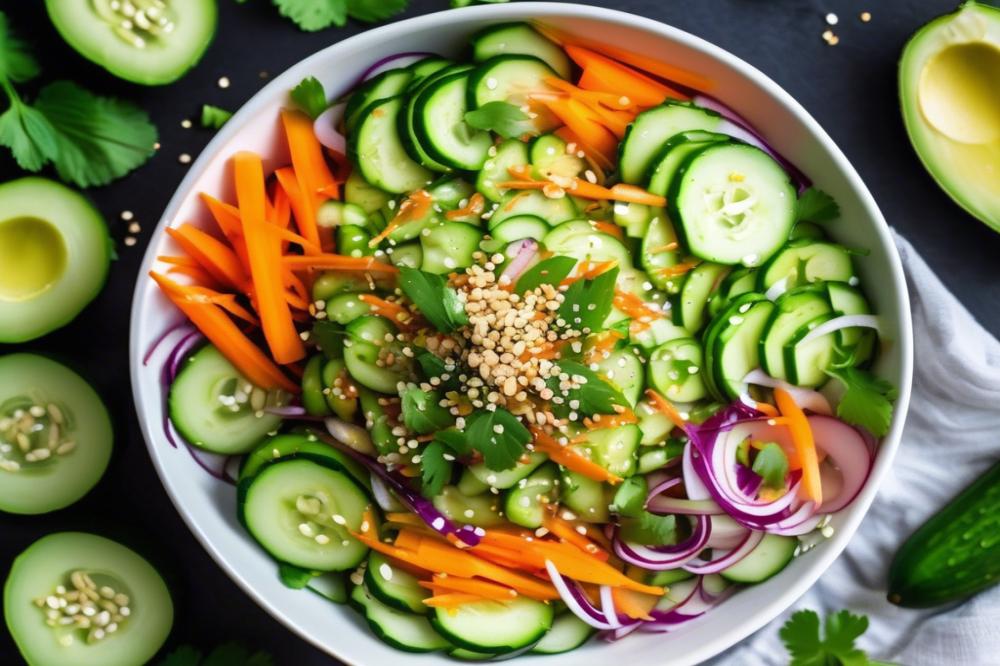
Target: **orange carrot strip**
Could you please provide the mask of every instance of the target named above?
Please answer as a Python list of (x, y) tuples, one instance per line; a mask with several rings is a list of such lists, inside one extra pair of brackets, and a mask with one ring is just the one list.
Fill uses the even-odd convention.
[[(312, 230), (309, 222), (311, 214), (315, 219), (315, 212), (311, 210), (304, 196), (295, 172), (291, 167), (284, 167), (276, 169), (274, 173), (280, 187), (288, 198), (290, 210), (300, 234), (305, 238)], [(319, 236), (319, 229), (317, 224), (316, 229), (317, 239)]]
[(636, 111), (638, 103), (620, 94), (604, 91), (579, 87), (568, 81), (554, 77), (547, 77), (543, 81), (551, 87), (566, 93), (586, 102), (596, 103), (614, 111)]
[(289, 197), (286, 191), (279, 182), (274, 191), (272, 209), (272, 214), (268, 221), (281, 228), (286, 229), (290, 226), (291, 220), (291, 209)]
[(653, 248), (648, 252), (651, 254), (655, 254), (667, 252), (671, 252), (678, 249), (679, 245), (676, 241), (670, 242), (663, 245)]
[(659, 599), (657, 596), (634, 591), (629, 589), (617, 587), (611, 589), (612, 600), (616, 610), (634, 619), (652, 620), (650, 613), (655, 607)]
[(688, 260), (674, 265), (655, 269), (657, 274), (667, 277), (674, 277), (686, 274), (702, 263), (698, 260)]
[(156, 272), (150, 272), (151, 276), (159, 285), (165, 294), (244, 376), (252, 383), (262, 388), (269, 389), (280, 388), (289, 392), (299, 393), (298, 385), (290, 381), (278, 367), (255, 345), (246, 337), (235, 323), (217, 306), (191, 297), (190, 288), (179, 284)]
[(200, 197), (233, 249), (242, 264), (245, 273), (249, 275), (250, 267), (238, 209), (207, 194), (201, 192)]
[(584, 425), (589, 429), (601, 429), (616, 428), (637, 423), (638, 419), (634, 412), (630, 412), (625, 414), (607, 415), (597, 415), (592, 419), (588, 417), (584, 419)]
[(661, 318), (664, 316), (663, 312), (653, 309), (638, 296), (632, 293), (616, 290), (613, 301), (615, 307), (642, 323), (655, 319)]
[(570, 45), (565, 47), (567, 53), (584, 71), (591, 73), (587, 84), (593, 84), (600, 80), (602, 90), (624, 96), (643, 106), (651, 106), (659, 104), (669, 97), (678, 95), (677, 93), (661, 83), (629, 67), (581, 46)]
[(556, 116), (587, 146), (596, 151), (609, 162), (613, 162), (618, 143), (616, 138), (600, 121), (600, 117), (580, 102), (570, 97), (554, 94), (541, 93), (532, 95), (532, 98), (541, 102)]
[(647, 397), (655, 408), (662, 413), (677, 427), (683, 429), (687, 426), (687, 422), (676, 408), (664, 397), (653, 389), (647, 389), (645, 393)]
[(260, 156), (243, 150), (233, 157), (236, 191), (251, 268), (251, 272), (262, 329), (273, 357), (280, 364), (292, 363), (303, 358), (306, 352), (295, 326), (283, 289), (280, 245), (278, 239), (267, 231), (265, 216), (265, 193), (263, 167)]
[(772, 405), (768, 403), (757, 401), (756, 404), (756, 409), (761, 412), (765, 415), (769, 417), (777, 417), (779, 414), (778, 410)]
[(573, 545), (589, 556), (594, 558), (605, 563), (609, 558), (609, 553), (603, 550), (595, 544), (586, 536), (578, 531), (575, 525), (559, 516), (546, 511), (543, 520), (543, 526), (552, 534), (566, 542)]
[(620, 240), (624, 241), (624, 235), (622, 227), (612, 222), (604, 221), (593, 221), (592, 226), (598, 231), (610, 235)]
[(167, 270), (168, 275), (178, 274), (187, 276), (193, 280), (198, 284), (213, 287), (221, 287), (212, 276), (202, 269), (196, 266), (182, 265), (171, 265)]
[(294, 269), (303, 269), (310, 268), (345, 271), (353, 271), (394, 274), (399, 272), (397, 267), (377, 261), (371, 257), (355, 257), (327, 253), (318, 255), (304, 256), (287, 256), (282, 259), (285, 266)]
[(273, 225), (268, 231), (281, 240), (297, 244), (301, 247), (304, 254), (311, 255), (317, 255), (323, 252), (320, 246), (317, 245), (300, 235), (288, 229)]
[(194, 259), (187, 255), (177, 255), (173, 256), (169, 255), (157, 255), (157, 261), (174, 266), (182, 266), (194, 268), (198, 268), (199, 264)]
[(413, 329), (418, 323), (417, 319), (408, 309), (401, 305), (378, 297), (373, 294), (369, 294), (365, 293), (358, 296), (359, 300), (367, 304), (371, 307), (373, 313), (384, 317), (388, 319), (398, 326), (405, 329)]
[(616, 484), (623, 480), (578, 452), (569, 445), (563, 446), (541, 428), (533, 427), (532, 432), (536, 449), (546, 453), (552, 461), (594, 480)]
[(233, 250), (217, 239), (189, 223), (186, 223), (177, 228), (168, 227), (166, 233), (178, 243), (187, 255), (193, 259), (218, 282), (242, 293), (247, 293), (249, 289), (249, 278), (245, 271), (239, 258)]
[(454, 609), (466, 604), (482, 602), (488, 600), (476, 595), (460, 593), (447, 593), (429, 597), (423, 600), (424, 604), (430, 607), (439, 608)]
[(802, 465), (802, 481), (801, 492), (804, 498), (815, 502), (817, 507), (821, 505), (823, 499), (819, 466), (819, 460), (812, 431), (806, 416), (790, 394), (780, 387), (775, 387), (774, 396), (781, 414), (788, 419), (788, 426), (796, 452)]
[(198, 285), (192, 285), (187, 287), (189, 301), (209, 303), (219, 306), (234, 316), (254, 326), (259, 326), (259, 322), (256, 316), (247, 310), (237, 302), (235, 295), (222, 293), (206, 287)]
[(285, 109), (280, 114), (289, 148), (292, 164), (301, 195), (302, 219), (295, 218), (302, 234), (316, 245), (320, 244), (316, 213), (320, 204), (324, 200), (337, 197), (338, 188), (335, 180), (324, 157), (322, 147), (315, 135), (312, 120), (302, 112)]
[(481, 194), (477, 192), (470, 196), (465, 207), (446, 212), (445, 217), (449, 220), (460, 220), (466, 218), (479, 218), (485, 209), (485, 197)]
[(420, 586), (434, 590), (440, 589), (474, 594), (484, 598), (504, 601), (516, 598), (518, 594), (514, 589), (484, 580), (449, 576), (435, 575), (431, 581), (419, 581)]
[[(508, 550), (484, 544), (480, 544), (472, 549), (475, 554), (480, 557), (500, 566), (512, 569), (526, 569), (524, 562), (519, 559), (519, 554)], [(538, 571), (536, 568), (531, 570)]]
[(426, 190), (420, 189), (410, 194), (400, 205), (396, 214), (383, 230), (369, 241), (369, 247), (375, 248), (394, 231), (403, 225), (414, 220), (423, 219), (426, 215), (433, 203), (433, 198)]

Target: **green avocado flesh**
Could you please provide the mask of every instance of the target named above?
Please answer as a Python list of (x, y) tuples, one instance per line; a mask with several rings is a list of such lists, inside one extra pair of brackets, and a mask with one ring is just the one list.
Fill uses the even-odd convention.
[(3, 604), (7, 628), (29, 666), (133, 666), (147, 663), (161, 647), (170, 631), (173, 620), (173, 604), (166, 585), (155, 569), (143, 558), (128, 548), (108, 539), (87, 533), (65, 532), (48, 535), (35, 542), (15, 559), (4, 587)]
[(106, 224), (101, 216), (82, 195), (56, 182), (30, 176), (0, 185), (0, 343), (24, 342), (39, 337), (68, 323), (99, 293), (105, 281), (110, 263), (110, 241)]
[(112, 424), (106, 408), (97, 394), (84, 379), (63, 365), (44, 357), (31, 354), (13, 354), (0, 357), (0, 511), (19, 514), (39, 514), (63, 508), (79, 500), (100, 480), (109, 462), (113, 440)]
[(217, 0), (45, 0), (49, 17), (65, 41), (82, 55), (122, 79), (145, 85), (163, 85), (177, 80), (198, 62), (214, 36), (217, 20)]
[(925, 26), (910, 39), (902, 53), (899, 76), (902, 111), (909, 137), (926, 168), (945, 191), (965, 210), (1000, 232), (1000, 76), (1000, 10), (968, 0), (954, 13), (939, 17)]

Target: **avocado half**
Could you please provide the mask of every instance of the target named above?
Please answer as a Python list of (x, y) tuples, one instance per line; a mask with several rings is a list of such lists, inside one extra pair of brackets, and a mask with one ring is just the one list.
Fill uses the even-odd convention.
[(996, 230), (1000, 232), (1000, 9), (968, 0), (955, 12), (937, 18), (920, 29), (906, 44), (900, 61), (899, 90), (902, 112), (909, 137), (924, 165), (941, 187), (964, 209)]

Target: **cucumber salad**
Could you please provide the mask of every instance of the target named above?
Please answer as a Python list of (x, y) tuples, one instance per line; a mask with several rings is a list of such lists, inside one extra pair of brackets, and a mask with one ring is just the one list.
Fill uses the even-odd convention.
[(406, 53), (375, 63), (360, 83), (332, 102), (314, 77), (295, 87), (279, 121), (291, 162), (269, 173), (261, 155), (242, 151), (232, 156), (233, 201), (202, 194), (210, 227), (183, 223), (168, 230), (175, 253), (162, 255), (152, 276), (189, 322), (167, 334), (173, 342), (163, 370), (168, 434), (210, 471), (236, 484), (238, 520), (273, 559), (283, 582), (356, 607), (379, 638), (400, 649), (478, 660), (527, 652), (549, 654), (576, 649), (594, 635), (614, 641), (634, 632), (678, 632), (744, 586), (765, 582), (833, 531), (829, 520), (860, 492), (892, 417), (893, 387), (868, 369), (886, 343), (856, 271), (866, 252), (836, 243), (838, 205), (776, 152), (735, 112), (691, 87), (698, 75), (541, 26), (519, 23), (493, 26), (475, 35), (462, 57)]

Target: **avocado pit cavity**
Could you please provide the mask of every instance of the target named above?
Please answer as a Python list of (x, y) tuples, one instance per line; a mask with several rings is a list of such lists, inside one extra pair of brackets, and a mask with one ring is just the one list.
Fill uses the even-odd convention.
[(994, 44), (982, 41), (970, 41), (949, 46), (929, 59), (921, 73), (918, 94), (921, 112), (932, 127), (954, 141), (970, 144), (986, 144), (1000, 139), (1000, 55), (1000, 49)]

